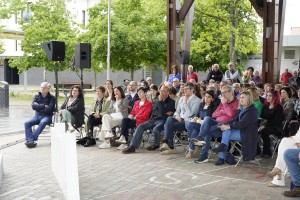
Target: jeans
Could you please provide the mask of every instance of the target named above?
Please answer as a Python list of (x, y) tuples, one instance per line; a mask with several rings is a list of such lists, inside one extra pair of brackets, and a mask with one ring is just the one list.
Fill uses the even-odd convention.
[(287, 149), (284, 153), (284, 159), (286, 163), (288, 170), (290, 174), (291, 179), (294, 185), (300, 187), (300, 170), (299, 157), (300, 149)]
[[(189, 138), (191, 142), (191, 138), (196, 138), (198, 136), (200, 129), (201, 125), (200, 123), (187, 121), (186, 124), (186, 128), (188, 132)], [(195, 149), (195, 145), (193, 145), (190, 141), (189, 145), (189, 150), (194, 151)]]
[(133, 137), (131, 141), (129, 146), (132, 146), (137, 149), (139, 147), (144, 131), (149, 130), (147, 129), (152, 129), (152, 131), (154, 135), (154, 144), (155, 146), (159, 146), (160, 144), (160, 134), (164, 127), (164, 120), (149, 120), (139, 125), (136, 129), (133, 135)]
[(172, 149), (174, 148), (174, 140), (173, 142), (174, 135), (174, 131), (182, 131), (186, 130), (185, 127), (185, 121), (183, 120), (179, 122), (174, 118), (170, 116), (171, 117), (168, 117), (166, 122), (164, 126), (164, 131), (165, 131), (164, 135), (164, 139), (166, 139), (169, 147)]
[(122, 119), (121, 128), (121, 135), (125, 136), (126, 141), (128, 141), (128, 137), (129, 133), (128, 129), (131, 128), (137, 127), (136, 126), (136, 120), (135, 120), (128, 118), (124, 118)]
[[(229, 142), (232, 140), (239, 141), (241, 140), (240, 131), (241, 130), (234, 129), (231, 129), (223, 131), (222, 136), (222, 138), (221, 143), (225, 144), (228, 148), (229, 145)], [(226, 157), (226, 152), (219, 152), (218, 157), (222, 159), (225, 159)]]
[(208, 152), (210, 147), (210, 143), (211, 137), (222, 137), (222, 130), (217, 127), (223, 124), (215, 120), (208, 116), (206, 117), (205, 117), (202, 124), (200, 128), (200, 131), (198, 136), (202, 137), (206, 143), (203, 145), (201, 151), (200, 156), (208, 156)]
[[(40, 134), (42, 132), (46, 125), (47, 125), (51, 124), (52, 120), (52, 116), (46, 115), (36, 115), (29, 120), (25, 122), (24, 127), (25, 125), (25, 130), (26, 142), (32, 142), (37, 141)], [(33, 134), (32, 130), (32, 126), (35, 126), (33, 125), (38, 125), (38, 127), (34, 132)]]

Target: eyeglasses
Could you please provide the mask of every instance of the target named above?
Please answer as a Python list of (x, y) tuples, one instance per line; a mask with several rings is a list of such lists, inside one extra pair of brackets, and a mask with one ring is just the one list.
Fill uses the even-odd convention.
[(220, 94), (223, 95), (229, 91), (225, 91)]

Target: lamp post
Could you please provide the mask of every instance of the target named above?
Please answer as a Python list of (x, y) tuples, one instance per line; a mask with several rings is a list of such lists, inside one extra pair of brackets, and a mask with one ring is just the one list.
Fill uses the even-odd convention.
[(108, 0), (108, 35), (107, 50), (107, 80), (110, 80), (110, 39), (111, 23), (111, 12), (110, 14), (111, 8), (111, 2), (112, 1)]

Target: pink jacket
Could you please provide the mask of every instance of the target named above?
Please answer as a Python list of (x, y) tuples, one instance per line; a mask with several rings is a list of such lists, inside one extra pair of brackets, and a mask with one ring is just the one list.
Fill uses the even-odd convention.
[(239, 103), (237, 99), (235, 98), (234, 100), (229, 103), (225, 103), (225, 104), (220, 103), (218, 107), (215, 111), (212, 116), (212, 118), (216, 118), (216, 121), (224, 123), (226, 123), (232, 120), (238, 112), (238, 105)]

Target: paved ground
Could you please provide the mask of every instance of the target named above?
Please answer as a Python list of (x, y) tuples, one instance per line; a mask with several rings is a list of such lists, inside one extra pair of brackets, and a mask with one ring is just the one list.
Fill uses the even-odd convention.
[[(219, 166), (214, 166), (215, 155), (212, 155), (210, 162), (203, 164), (195, 164), (192, 159), (184, 159), (184, 148), (179, 146), (180, 154), (164, 156), (160, 155), (159, 151), (149, 152), (142, 147), (136, 154), (125, 155), (115, 148), (101, 150), (97, 146), (86, 148), (78, 145), (77, 150), (78, 156), (80, 195), (82, 199), (127, 199), (131, 200), (174, 199), (195, 199), (199, 200), (206, 199), (243, 199), (248, 200), (257, 199), (287, 199), (280, 194), (289, 187), (275, 188), (266, 187), (270, 179), (265, 174), (274, 164), (274, 159), (262, 160), (260, 168), (253, 164), (243, 164), (236, 167), (227, 165)], [(32, 112), (29, 106), (10, 106), (10, 109), (0, 109), (0, 140), (2, 144), (7, 143), (14, 144), (9, 146), (1, 145), (0, 151), (3, 155), (4, 167), (4, 176), (0, 192), (0, 200), (32, 200), (65, 199), (51, 171), (50, 139), (43, 134), (36, 149), (27, 149), (22, 142), (18, 143), (23, 137), (23, 123)], [(22, 110), (23, 114), (16, 114), (18, 110)]]

